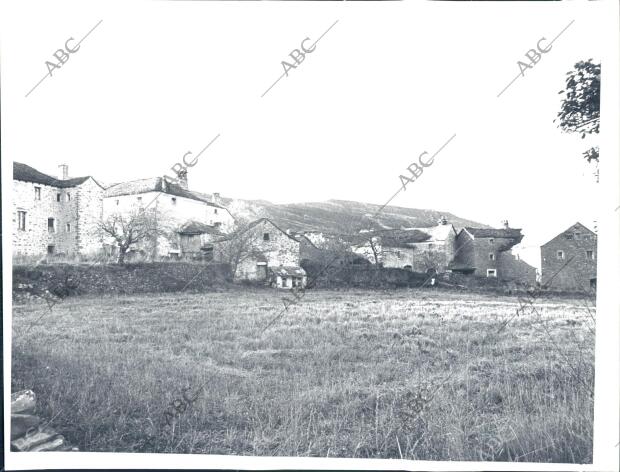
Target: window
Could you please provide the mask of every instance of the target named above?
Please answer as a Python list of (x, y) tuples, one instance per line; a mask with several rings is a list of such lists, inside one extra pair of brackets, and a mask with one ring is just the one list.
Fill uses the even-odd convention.
[(264, 241), (268, 241), (270, 240), (270, 236), (269, 233), (264, 233), (263, 235), (263, 239)]
[(214, 214), (218, 214), (218, 209), (214, 209)]
[(573, 238), (573, 234), (571, 233), (567, 233), (566, 235), (565, 233), (565, 238), (568, 240), (572, 240)]
[(176, 197), (172, 197), (171, 199), (172, 203), (172, 205), (176, 205), (177, 201)]
[(581, 234), (577, 232), (575, 234), (575, 238), (576, 240), (580, 240), (581, 238)]
[(489, 260), (493, 260), (491, 261), (495, 260), (495, 254), (493, 253), (489, 253)]
[(67, 233), (71, 232), (71, 225), (70, 223), (66, 223), (66, 231)]
[(48, 245), (47, 248), (47, 253), (50, 254), (54, 254), (55, 252), (55, 246), (53, 245)]
[(142, 204), (142, 197), (140, 196), (136, 198), (138, 199), (137, 200), (140, 205)]
[(118, 207), (120, 200), (117, 199), (116, 202), (116, 204)]
[(594, 260), (594, 255), (593, 251), (586, 251), (586, 258), (590, 260)]
[(55, 219), (53, 218), (48, 218), (48, 232), (51, 233), (55, 233)]
[(26, 227), (26, 212), (24, 211), (19, 211), (17, 212), (18, 220), (18, 230), (25, 231)]
[(489, 238), (489, 243), (492, 244), (494, 243), (494, 238)]
[(556, 254), (556, 258), (559, 260), (563, 260), (565, 255), (564, 256), (564, 251), (559, 250)]
[(400, 258), (402, 255), (401, 251), (396, 251), (396, 256)]
[(35, 185), (34, 189), (35, 193), (35, 200), (41, 200), (41, 187), (36, 187)]
[(487, 277), (497, 277), (497, 273), (496, 269), (487, 269)]
[(66, 200), (68, 203), (71, 199), (71, 195), (72, 194), (68, 193), (66, 195)]
[(59, 193), (57, 193), (56, 197), (56, 201), (59, 202), (61, 201), (61, 194)]

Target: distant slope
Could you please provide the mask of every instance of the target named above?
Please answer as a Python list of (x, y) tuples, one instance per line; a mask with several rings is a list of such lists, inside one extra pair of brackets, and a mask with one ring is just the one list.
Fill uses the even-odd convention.
[[(295, 231), (320, 231), (330, 233), (356, 232), (360, 229), (400, 229), (414, 227), (428, 227), (436, 225), (442, 215), (458, 229), (467, 226), (487, 228), (490, 226), (473, 221), (461, 218), (446, 212), (390, 206), (385, 207), (374, 219), (370, 218), (380, 209), (379, 205), (340, 200), (330, 200), (323, 202), (318, 202), (287, 204), (274, 204), (268, 201), (221, 198), (220, 203), (227, 208), (237, 218), (252, 220), (266, 216), (283, 229), (291, 229)], [(209, 193), (203, 195), (210, 197)]]

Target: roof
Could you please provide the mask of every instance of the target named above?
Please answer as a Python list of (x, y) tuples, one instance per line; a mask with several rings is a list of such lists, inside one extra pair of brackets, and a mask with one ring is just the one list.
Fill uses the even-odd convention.
[(370, 238), (380, 238), (380, 243), (382, 246), (401, 247), (407, 245), (428, 241), (431, 237), (429, 234), (418, 229), (398, 230), (400, 229), (392, 229), (388, 230), (383, 230), (369, 231), (361, 233), (340, 235), (340, 238), (345, 241), (354, 244), (358, 244), (368, 242)]
[(195, 200), (217, 208), (225, 208), (220, 205), (214, 203), (196, 193), (182, 187), (177, 184), (171, 182), (162, 177), (154, 177), (152, 178), (142, 179), (120, 183), (114, 185), (105, 190), (105, 197), (111, 197), (138, 194), (150, 192), (162, 192), (171, 195)]
[(83, 183), (91, 177), (89, 176), (73, 178), (64, 180), (53, 177), (43, 173), (25, 164), (14, 162), (13, 165), (13, 179), (16, 180), (41, 184), (59, 188), (66, 188), (75, 187)]
[(594, 235), (595, 239), (597, 238), (597, 234), (579, 222), (576, 222), (576, 223), (570, 226), (570, 227), (563, 231), (559, 233), (553, 238), (545, 243), (541, 247), (545, 246), (553, 241), (560, 236), (569, 231), (574, 230), (586, 231), (593, 235)]
[(519, 241), (524, 237), (521, 233), (521, 229), (505, 228), (498, 229), (492, 228), (483, 228), (465, 227), (464, 229), (475, 238), (497, 238), (518, 239)]
[(455, 233), (454, 225), (447, 223), (449, 224), (442, 224), (430, 227), (414, 228), (407, 228), (408, 231), (415, 230), (422, 232), (430, 236), (431, 237), (423, 242), (441, 241), (445, 241), (449, 237), (450, 233)]
[(269, 271), (274, 275), (279, 276), (297, 276), (299, 277), (307, 275), (303, 268), (294, 266), (280, 266), (278, 267), (268, 267)]
[(182, 225), (178, 231), (178, 233), (183, 234), (190, 235), (209, 234), (219, 236), (223, 236), (224, 234), (214, 226), (204, 224), (200, 222), (193, 220), (189, 220)]

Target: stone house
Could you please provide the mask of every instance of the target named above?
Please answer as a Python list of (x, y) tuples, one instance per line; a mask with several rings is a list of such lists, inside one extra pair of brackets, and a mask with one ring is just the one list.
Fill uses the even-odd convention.
[[(105, 190), (103, 202), (103, 210), (104, 218), (115, 213), (127, 215), (141, 208), (149, 208), (159, 223), (162, 234), (147, 247), (143, 245), (142, 250), (150, 252), (152, 256), (167, 256), (178, 257), (182, 255), (181, 241), (194, 247), (196, 242), (189, 243), (189, 234), (183, 234), (179, 232), (184, 225), (192, 222), (212, 228), (217, 232), (226, 233), (231, 230), (234, 224), (234, 216), (224, 207), (187, 188), (186, 176), (177, 183), (169, 181), (166, 177), (157, 177), (137, 180), (115, 184)], [(201, 241), (205, 238), (200, 236)]]
[(536, 281), (536, 269), (513, 255), (510, 249), (522, 240), (523, 236), (520, 229), (509, 228), (507, 221), (503, 221), (503, 229), (466, 227), (461, 230), (456, 237), (455, 248), (455, 257), (447, 268), (453, 272), (467, 274), (482, 277), (495, 277), (508, 281), (513, 281), (533, 285)]
[(597, 253), (597, 235), (582, 224), (578, 222), (573, 225), (546, 243), (541, 246), (541, 281), (542, 285), (552, 289), (588, 291), (596, 288), (597, 269), (596, 265)]
[(233, 267), (235, 279), (240, 280), (260, 281), (284, 288), (293, 288), (293, 283), (297, 286), (304, 287), (306, 283), (306, 273), (300, 266), (300, 252), (301, 242), (293, 236), (280, 228), (270, 220), (266, 218), (262, 218), (251, 223), (246, 227), (224, 238), (212, 242), (214, 253), (214, 259), (219, 262), (229, 263)]
[(190, 220), (182, 225), (178, 231), (180, 248), (180, 257), (195, 258), (202, 259), (209, 261), (213, 261), (213, 246), (211, 243), (215, 240), (224, 238), (226, 234), (220, 231), (219, 227), (204, 224), (196, 221)]
[(432, 270), (439, 272), (444, 272), (453, 258), (455, 251), (456, 231), (452, 224), (448, 223), (446, 219), (442, 218), (437, 226), (425, 228), (410, 228), (398, 231), (398, 234), (412, 235), (408, 238), (382, 236), (382, 258), (384, 267), (404, 268), (417, 272), (425, 272)]
[(91, 176), (69, 178), (67, 165), (60, 165), (61, 176), (56, 178), (41, 172), (25, 164), (13, 162), (13, 255), (42, 256), (48, 254), (77, 255), (94, 254), (101, 249), (102, 239), (97, 226), (102, 214), (102, 199), (104, 188)]

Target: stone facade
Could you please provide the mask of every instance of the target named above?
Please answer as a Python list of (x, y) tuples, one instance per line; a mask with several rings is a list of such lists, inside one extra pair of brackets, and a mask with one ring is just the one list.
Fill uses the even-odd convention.
[(65, 255), (88, 254), (98, 251), (101, 247), (101, 239), (97, 229), (97, 222), (101, 216), (103, 188), (91, 177), (64, 180), (54, 178), (22, 164), (14, 163), (13, 198), (13, 255), (42, 256), (48, 254), (61, 254)]
[[(268, 280), (270, 267), (300, 267), (300, 241), (288, 234), (265, 217), (250, 224), (247, 229), (237, 236), (237, 241), (243, 240), (244, 244), (238, 245), (236, 250), (242, 254), (234, 275), (237, 280)], [(215, 261), (228, 262), (227, 257), (236, 241), (229, 239), (225, 239), (213, 242)]]
[[(193, 192), (158, 177), (156, 178), (122, 183), (110, 187), (106, 190), (103, 203), (103, 210), (104, 218), (113, 214), (129, 215), (141, 208), (149, 208), (152, 212), (162, 233), (155, 242), (143, 243), (134, 248), (153, 257), (174, 255), (179, 257), (182, 253), (181, 242), (182, 236), (179, 232), (182, 226), (189, 221), (211, 226), (224, 233), (230, 230), (234, 223), (234, 218), (226, 208), (208, 201)], [(107, 238), (105, 243), (113, 245), (112, 238)], [(192, 238), (192, 245), (197, 245), (196, 238)], [(186, 245), (188, 237), (182, 242)]]
[(501, 229), (473, 228), (463, 228), (456, 237), (455, 248), (455, 256), (453, 262), (448, 266), (452, 271), (459, 272), (481, 277), (496, 277), (502, 280), (518, 282), (533, 285), (536, 280), (536, 269), (515, 257), (511, 252), (511, 248), (522, 240), (521, 230), (506, 227)]
[(434, 227), (424, 228), (412, 228), (408, 231), (415, 230), (426, 234), (430, 237), (423, 241), (413, 241), (402, 245), (382, 244), (382, 261), (384, 267), (409, 269), (421, 273), (433, 269), (439, 272), (444, 272), (453, 259), (455, 251), (456, 232), (451, 224), (444, 222)]
[(555, 237), (541, 247), (541, 283), (550, 289), (588, 291), (596, 287), (597, 269), (596, 265), (597, 253), (597, 235), (579, 222), (572, 226)]

